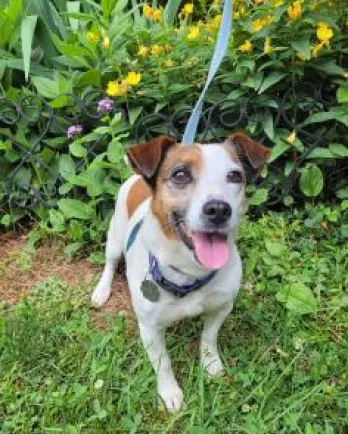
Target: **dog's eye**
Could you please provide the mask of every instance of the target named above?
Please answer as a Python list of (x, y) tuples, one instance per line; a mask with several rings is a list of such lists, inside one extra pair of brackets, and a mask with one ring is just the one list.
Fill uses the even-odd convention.
[(171, 179), (177, 184), (183, 185), (186, 184), (190, 183), (192, 180), (192, 176), (190, 170), (186, 167), (181, 167), (174, 170), (171, 175)]
[(243, 181), (243, 175), (241, 171), (235, 170), (231, 170), (227, 175), (227, 182), (230, 183), (242, 183)]

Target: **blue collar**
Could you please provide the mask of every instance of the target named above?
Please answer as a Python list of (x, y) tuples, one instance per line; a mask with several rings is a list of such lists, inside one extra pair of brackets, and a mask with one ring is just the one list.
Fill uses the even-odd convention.
[[(170, 281), (164, 277), (160, 269), (159, 263), (155, 256), (151, 253), (149, 253), (149, 271), (151, 275), (154, 282), (163, 289), (178, 297), (183, 297), (190, 293), (191, 293), (200, 289), (206, 285), (214, 278), (217, 273), (217, 270), (213, 271), (203, 278), (195, 280), (192, 284), (180, 286)], [(140, 219), (134, 226), (131, 231), (127, 241), (125, 250), (126, 254), (135, 241), (138, 234), (143, 223), (143, 219)], [(171, 268), (180, 273), (182, 272), (174, 267)]]
[[(149, 253), (149, 271), (152, 277), (154, 282), (163, 289), (167, 291), (176, 296), (181, 298), (187, 295), (200, 289), (206, 285), (214, 278), (217, 273), (217, 269), (201, 279), (196, 279), (192, 284), (184, 285), (178, 285), (170, 281), (164, 277), (160, 269), (158, 261), (155, 256)], [(179, 270), (175, 270), (179, 272)]]

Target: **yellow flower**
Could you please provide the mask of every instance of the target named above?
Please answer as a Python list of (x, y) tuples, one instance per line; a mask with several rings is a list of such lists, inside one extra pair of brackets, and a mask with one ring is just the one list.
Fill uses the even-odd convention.
[(153, 21), (160, 22), (162, 21), (162, 9), (153, 9), (152, 18)]
[(191, 39), (196, 39), (198, 37), (200, 32), (200, 28), (197, 26), (190, 26), (189, 28), (189, 32), (187, 36), (188, 39), (193, 40)]
[(261, 30), (264, 26), (264, 25), (261, 19), (256, 19), (256, 20), (252, 22), (252, 28), (254, 32), (257, 32)]
[(168, 52), (172, 50), (172, 48), (171, 44), (168, 43), (164, 45), (164, 50)]
[(273, 18), (271, 17), (263, 17), (265, 18), (257, 19), (252, 22), (252, 28), (254, 32), (256, 32), (260, 31), (263, 27), (272, 23), (273, 22)]
[(331, 28), (327, 25), (329, 24), (323, 22), (319, 22), (317, 29), (317, 36), (318, 38), (323, 44), (328, 45), (330, 40), (333, 36), (333, 32)]
[(115, 97), (119, 96), (123, 96), (127, 94), (128, 88), (127, 84), (123, 82), (115, 81), (110, 81), (107, 86), (107, 87), (106, 91), (107, 95)]
[(160, 9), (155, 9), (146, 3), (143, 7), (143, 13), (147, 18), (151, 20), (160, 22), (162, 19), (162, 8)]
[(214, 28), (218, 28), (220, 25), (222, 20), (222, 16), (223, 15), (219, 14), (215, 16), (213, 20), (213, 24), (212, 22)]
[(108, 36), (104, 36), (102, 45), (104, 49), (109, 49), (110, 45), (110, 40)]
[(174, 63), (172, 59), (168, 59), (164, 62), (164, 66), (168, 68), (170, 68), (174, 66)]
[(131, 72), (130, 71), (127, 75), (127, 76), (125, 79), (125, 83), (131, 86), (135, 86), (138, 85), (141, 79), (141, 73)]
[(143, 13), (147, 18), (152, 19), (152, 16), (153, 10), (151, 6), (147, 4), (144, 4), (143, 9)]
[(238, 47), (239, 50), (245, 53), (251, 53), (253, 50), (253, 46), (250, 40), (246, 40), (243, 44)]
[(159, 45), (156, 44), (151, 47), (151, 53), (152, 55), (157, 56), (161, 53), (162, 49)]
[(146, 57), (146, 56), (149, 52), (149, 48), (143, 45), (140, 45), (138, 51), (138, 55), (142, 57)]
[(87, 36), (88, 41), (93, 44), (97, 44), (99, 42), (100, 38), (99, 34), (95, 32), (91, 31), (89, 31), (86, 36)]
[(264, 44), (264, 54), (272, 54), (274, 52), (274, 48), (273, 48), (271, 43), (271, 39), (270, 37), (266, 37)]
[(193, 3), (186, 3), (183, 7), (179, 15), (180, 19), (182, 17), (186, 17), (192, 14), (193, 12)]
[(278, 7), (282, 6), (284, 4), (284, 0), (271, 0), (271, 1), (273, 5), (273, 6)]
[(260, 4), (264, 3), (264, 0), (254, 0), (254, 2), (256, 5), (260, 5)]
[(293, 144), (295, 142), (296, 138), (296, 132), (294, 131), (286, 138), (288, 139), (286, 139), (288, 143)]
[(300, 17), (302, 12), (301, 3), (299, 0), (296, 0), (287, 10), (288, 15), (291, 20), (296, 20)]

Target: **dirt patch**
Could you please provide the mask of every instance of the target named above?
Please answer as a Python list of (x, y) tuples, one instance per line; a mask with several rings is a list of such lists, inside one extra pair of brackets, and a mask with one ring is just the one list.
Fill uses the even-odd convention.
[[(8, 304), (14, 304), (23, 298), (37, 284), (48, 277), (53, 275), (58, 277), (69, 285), (76, 286), (86, 285), (91, 290), (102, 270), (101, 267), (95, 265), (86, 259), (77, 259), (70, 262), (67, 262), (63, 252), (63, 247), (55, 244), (47, 244), (40, 246), (34, 254), (28, 254), (25, 248), (27, 240), (26, 236), (12, 232), (8, 233), (0, 233), (0, 300), (4, 301)], [(123, 273), (118, 273), (114, 278), (112, 296), (101, 312), (129, 311), (130, 307), (129, 294), (126, 281)]]

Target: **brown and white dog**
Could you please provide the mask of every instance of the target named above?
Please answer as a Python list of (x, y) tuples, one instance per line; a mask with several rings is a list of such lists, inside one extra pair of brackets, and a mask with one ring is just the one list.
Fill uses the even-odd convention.
[(235, 242), (237, 228), (244, 209), (246, 175), (256, 175), (269, 157), (269, 150), (242, 133), (236, 133), (221, 144), (196, 144), (184, 147), (165, 135), (130, 148), (127, 153), (129, 161), (138, 175), (134, 175), (121, 187), (107, 237), (106, 264), (101, 278), (92, 296), (93, 305), (100, 308), (110, 296), (112, 280), (117, 263), (122, 253), (125, 255), (128, 282), (142, 340), (157, 376), (157, 391), (170, 412), (179, 410), (183, 402), (183, 394), (175, 378), (165, 346), (165, 329), (173, 323), (184, 318), (204, 314), (204, 327), (201, 339), (201, 363), (210, 375), (219, 375), (224, 371), (217, 349), (218, 331), (231, 310), (241, 282), (242, 264)]

